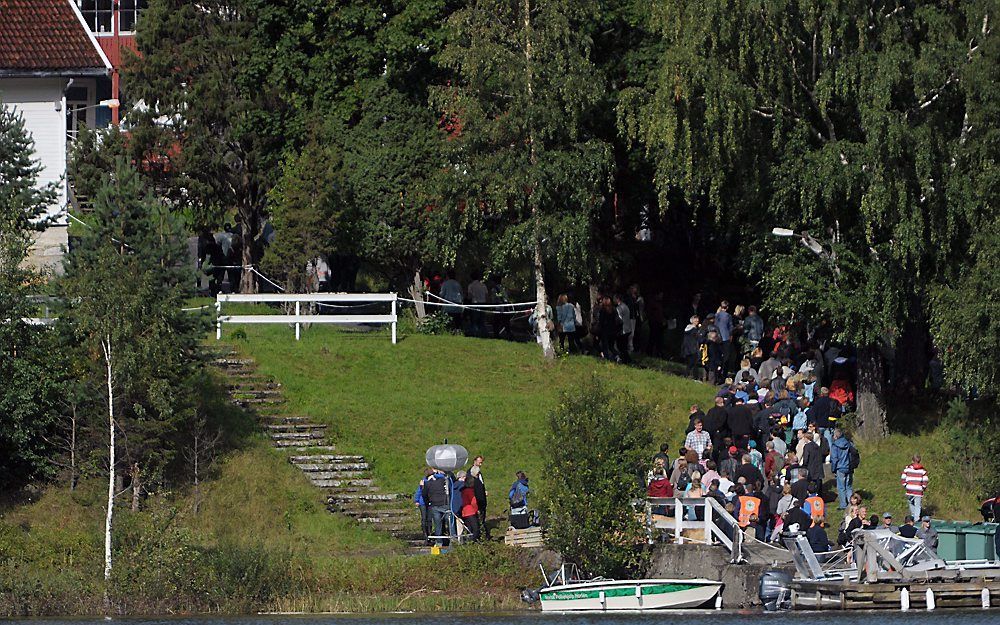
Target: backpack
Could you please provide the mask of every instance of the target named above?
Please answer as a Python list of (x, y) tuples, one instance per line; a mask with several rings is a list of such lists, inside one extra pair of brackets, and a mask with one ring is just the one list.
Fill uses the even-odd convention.
[(849, 470), (853, 472), (860, 466), (861, 459), (860, 454), (857, 448), (852, 444), (850, 444), (847, 451), (848, 457)]
[(525, 507), (526, 501), (524, 493), (519, 489), (515, 489), (513, 495), (511, 495), (509, 499), (511, 510)]
[(676, 487), (676, 491), (683, 492), (691, 482), (691, 478), (688, 472), (685, 471), (680, 473)]

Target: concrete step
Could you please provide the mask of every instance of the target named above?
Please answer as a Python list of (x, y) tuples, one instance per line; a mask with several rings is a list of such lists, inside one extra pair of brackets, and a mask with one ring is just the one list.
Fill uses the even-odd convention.
[(212, 361), (213, 365), (221, 367), (238, 367), (253, 366), (257, 364), (253, 359), (237, 357), (221, 357)]
[(236, 403), (259, 406), (275, 406), (286, 403), (284, 397), (278, 396), (254, 397), (242, 397), (233, 397), (233, 401)]
[(324, 462), (335, 463), (365, 463), (364, 456), (356, 455), (317, 454), (311, 455), (293, 456), (289, 457), (289, 461), (294, 464), (307, 464), (311, 465)]
[(282, 385), (267, 378), (261, 377), (258, 379), (250, 379), (230, 380), (226, 387), (232, 391), (270, 391), (281, 392)]
[(282, 391), (279, 389), (265, 389), (246, 387), (238, 387), (236, 388), (230, 388), (230, 396), (236, 399), (253, 399), (276, 398), (282, 397)]
[(324, 424), (320, 424), (305, 422), (299, 422), (297, 423), (270, 424), (264, 425), (265, 432), (274, 433), (314, 432), (326, 430), (328, 426)]
[(305, 454), (316, 453), (318, 454), (336, 451), (336, 446), (325, 444), (316, 444), (318, 445), (304, 446), (283, 446), (285, 451), (294, 452), (300, 454)]
[(354, 487), (369, 487), (373, 485), (373, 480), (364, 478), (356, 479), (337, 479), (337, 476), (331, 477), (324, 477), (325, 474), (314, 474), (307, 474), (307, 477), (312, 485), (322, 488), (331, 488), (340, 489)]
[(271, 439), (277, 441), (306, 441), (323, 439), (326, 435), (321, 432), (315, 431), (270, 431), (268, 434)]
[(372, 477), (369, 471), (340, 470), (337, 465), (328, 466), (321, 470), (311, 470), (301, 469), (301, 465), (299, 465), (301, 470), (311, 479), (334, 479), (338, 480), (353, 479), (371, 479)]
[[(419, 513), (415, 511), (404, 510), (396, 508), (397, 509), (346, 509), (336, 509), (339, 513), (359, 519), (406, 519)], [(418, 517), (413, 518), (418, 519)]]
[(312, 422), (311, 418), (302, 416), (262, 416), (261, 420), (267, 425), (297, 424), (302, 423), (310, 423)]
[(325, 462), (316, 464), (302, 463), (294, 463), (298, 468), (305, 472), (336, 472), (340, 473), (347, 472), (369, 473), (369, 465), (366, 463), (350, 462)]
[[(290, 451), (301, 452), (311, 449), (304, 446), (309, 439), (272, 439), (271, 443), (273, 447), (286, 449)], [(317, 446), (322, 447), (326, 450), (332, 449), (332, 446), (328, 446), (324, 438), (320, 437), (312, 440)]]
[(346, 471), (335, 470), (331, 471), (303, 471), (307, 479), (328, 480), (358, 480), (371, 479), (371, 473), (367, 471)]
[(328, 502), (333, 504), (347, 502), (358, 501), (356, 502), (365, 501), (394, 501), (400, 497), (395, 494), (389, 494), (377, 492), (338, 492), (328, 497)]

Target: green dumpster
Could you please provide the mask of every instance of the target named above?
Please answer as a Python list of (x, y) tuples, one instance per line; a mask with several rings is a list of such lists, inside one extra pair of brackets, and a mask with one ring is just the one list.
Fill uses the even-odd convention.
[(939, 541), (937, 551), (939, 557), (948, 562), (958, 560), (966, 560), (965, 535), (962, 529), (965, 523), (958, 522), (938, 521), (936, 520), (932, 522), (932, 527), (938, 531), (938, 535)]
[(996, 559), (995, 546), (995, 536), (997, 532), (998, 523), (977, 523), (975, 524), (966, 526), (962, 530), (965, 536), (965, 550), (966, 558), (972, 560), (985, 560), (992, 561)]

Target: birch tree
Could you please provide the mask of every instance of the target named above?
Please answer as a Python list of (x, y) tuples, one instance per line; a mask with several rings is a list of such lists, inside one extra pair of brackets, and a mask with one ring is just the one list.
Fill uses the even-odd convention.
[(590, 58), (591, 38), (589, 31), (597, 5), (589, 0), (475, 0), (451, 18), (448, 44), (440, 57), (441, 63), (455, 72), (457, 80), (436, 92), (435, 101), (449, 120), (461, 127), (454, 134), (456, 183), (469, 198), (462, 207), (469, 228), (483, 235), (493, 269), (508, 270), (526, 264), (534, 274), (537, 330), (545, 359), (554, 357), (546, 305), (549, 299), (546, 283), (546, 266), (554, 266), (571, 279), (585, 278), (592, 246), (594, 218), (607, 190), (611, 155), (610, 146), (596, 138), (586, 124), (602, 95), (602, 83)]
[[(186, 242), (181, 222), (145, 191), (138, 176), (127, 161), (119, 159), (94, 198), (94, 211), (80, 241), (67, 256), (65, 278), (60, 282), (66, 305), (59, 318), (65, 332), (74, 333), (92, 366), (92, 384), (104, 398), (108, 467), (107, 506), (105, 520), (105, 578), (112, 576), (114, 512), (121, 467), (128, 466), (133, 485), (133, 507), (137, 506), (143, 485), (150, 487), (160, 480), (166, 467), (178, 457), (184, 423), (196, 413), (194, 381), (200, 370), (198, 344), (206, 326), (197, 314), (181, 310), (194, 285), (193, 273), (186, 268)], [(124, 455), (117, 441), (123, 433), (129, 441)]]

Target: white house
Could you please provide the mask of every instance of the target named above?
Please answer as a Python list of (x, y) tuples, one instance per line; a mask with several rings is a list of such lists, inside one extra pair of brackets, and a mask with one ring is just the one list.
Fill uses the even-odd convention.
[(0, 0), (0, 104), (22, 114), (35, 145), (35, 157), (42, 164), (41, 183), (55, 182), (59, 189), (58, 201), (49, 209), (49, 215), (57, 218), (55, 224), (38, 237), (29, 262), (34, 266), (58, 268), (63, 246), (67, 246), (67, 210), (68, 196), (66, 174), (68, 140), (81, 122), (97, 128), (98, 81), (105, 82), (113, 68), (74, 0)]

